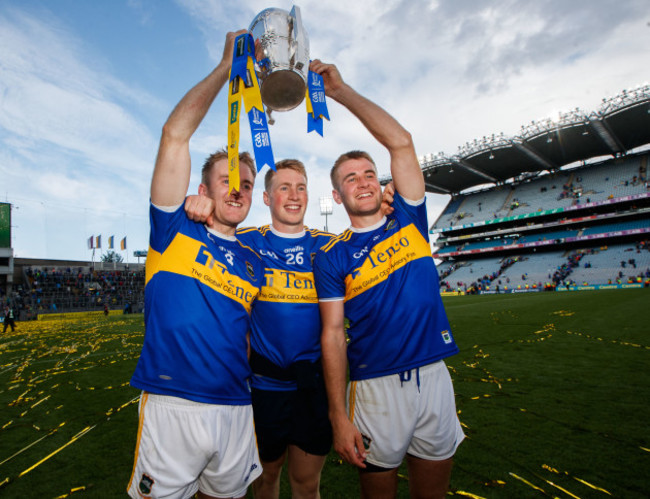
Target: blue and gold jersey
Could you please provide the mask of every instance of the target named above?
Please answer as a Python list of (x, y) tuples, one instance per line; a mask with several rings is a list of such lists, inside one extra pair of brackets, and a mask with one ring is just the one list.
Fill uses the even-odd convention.
[(166, 212), (152, 205), (150, 209), (151, 231), (146, 266), (145, 305), (145, 334), (143, 348), (131, 382), (134, 387), (154, 393), (180, 397), (200, 402), (230, 405), (246, 405), (251, 403), (248, 381), (251, 374), (247, 358), (247, 333), (250, 328), (250, 312), (264, 280), (263, 264), (259, 256), (234, 238), (227, 238), (210, 231), (204, 225), (188, 220), (182, 205), (174, 212)]
[(425, 203), (411, 205), (396, 193), (393, 205), (395, 211), (375, 226), (362, 231), (349, 229), (334, 239), (317, 253), (314, 265), (314, 272), (319, 299), (323, 301), (344, 299), (345, 316), (349, 321), (348, 356), (351, 380), (362, 380), (401, 372), (437, 361), (457, 353), (458, 349), (454, 341), (439, 292), (439, 280), (429, 244)]
[[(258, 228), (242, 228), (237, 231), (237, 238), (258, 252), (266, 266), (261, 292), (252, 310), (252, 325), (251, 348), (285, 369), (295, 362), (301, 360), (315, 361), (321, 357), (320, 339), (321, 327), (319, 308), (313, 275), (313, 259), (317, 250), (332, 239), (333, 234), (311, 229), (295, 234), (280, 233), (268, 225)], [(295, 389), (296, 383), (253, 377), (253, 387), (270, 390)]]

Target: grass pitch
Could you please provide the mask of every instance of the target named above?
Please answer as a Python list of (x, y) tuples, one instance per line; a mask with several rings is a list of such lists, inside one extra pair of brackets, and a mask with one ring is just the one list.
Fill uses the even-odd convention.
[[(619, 290), (611, 291), (453, 297), (444, 300), (461, 353), (447, 360), (455, 386), (459, 415), (467, 437), (457, 452), (449, 495), (492, 498), (513, 497), (647, 497), (650, 493), (650, 436), (648, 432), (648, 402), (650, 398), (650, 340), (647, 327), (650, 290)], [(18, 330), (0, 337), (0, 497), (126, 497), (125, 490), (131, 472), (136, 433), (138, 392), (127, 384), (139, 355), (143, 334), (142, 315), (101, 317), (47, 322), (18, 323)], [(359, 498), (357, 473), (331, 452), (323, 471), (321, 491), (322, 498)], [(408, 497), (408, 477), (405, 469), (400, 472), (399, 497)], [(282, 486), (282, 497), (290, 497), (285, 476)]]

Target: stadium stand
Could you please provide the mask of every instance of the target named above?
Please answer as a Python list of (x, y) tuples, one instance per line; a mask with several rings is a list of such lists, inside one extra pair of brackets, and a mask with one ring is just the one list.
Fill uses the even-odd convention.
[(595, 249), (583, 258), (580, 266), (573, 271), (571, 278), (577, 283), (601, 283), (614, 284), (642, 282), (650, 277), (650, 247), (638, 244), (633, 246), (629, 245), (621, 245), (605, 246)]
[(143, 264), (100, 263), (74, 262), (79, 265), (63, 265), (56, 261), (32, 261), (28, 259), (16, 259), (14, 282), (13, 288), (2, 300), (12, 303), (20, 320), (31, 320), (42, 314), (99, 311), (106, 306), (111, 310), (118, 309), (125, 313), (142, 312), (144, 304), (144, 293), (145, 273)]
[[(650, 285), (650, 253), (647, 248), (650, 237), (650, 198), (648, 194), (648, 182), (643, 166), (648, 164), (648, 152), (630, 157), (609, 159), (592, 167), (583, 166), (555, 175), (547, 174), (538, 179), (525, 178), (521, 183), (514, 181), (508, 186), (509, 194), (505, 199), (501, 188), (496, 195), (491, 190), (463, 193), (455, 199), (457, 208), (453, 214), (447, 209), (431, 227), (431, 232), (438, 235), (433, 256), (443, 261), (446, 274), (441, 280), (442, 288), (452, 292), (458, 290), (483, 293), (588, 288), (595, 286), (611, 286)], [(480, 211), (465, 212), (459, 217), (459, 211), (470, 206), (495, 207), (495, 198), (505, 204), (490, 216), (479, 217)], [(499, 271), (504, 258), (514, 258), (517, 262), (504, 271)], [(480, 269), (477, 276), (469, 269)]]
[(433, 255), (438, 262), (441, 289), (450, 292), (484, 293), (650, 286), (650, 182), (647, 175), (650, 158), (650, 84), (603, 100), (600, 110), (587, 114), (578, 109), (561, 115), (558, 121), (545, 120), (522, 127), (519, 135), (509, 138), (502, 134), (467, 143), (453, 157), (426, 155), (420, 159), (428, 192), (449, 195), (451, 200), (429, 229), (434, 241)]
[(583, 167), (565, 172), (543, 176), (535, 180), (527, 179), (521, 184), (514, 183), (504, 188), (459, 195), (454, 201), (455, 211), (447, 208), (432, 226), (431, 230), (448, 229), (488, 219), (536, 213), (554, 209), (576, 207), (586, 204), (648, 193), (647, 181), (640, 174), (642, 164), (647, 161), (647, 155), (640, 158), (627, 158), (612, 172), (612, 162), (608, 161), (591, 167)]

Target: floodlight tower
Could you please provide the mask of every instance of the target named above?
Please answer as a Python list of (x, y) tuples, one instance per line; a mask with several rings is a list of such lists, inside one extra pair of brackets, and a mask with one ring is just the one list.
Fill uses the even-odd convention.
[(325, 225), (324, 229), (327, 233), (328, 229), (327, 217), (333, 213), (333, 201), (332, 197), (328, 196), (321, 196), (320, 199), (320, 213), (325, 216)]

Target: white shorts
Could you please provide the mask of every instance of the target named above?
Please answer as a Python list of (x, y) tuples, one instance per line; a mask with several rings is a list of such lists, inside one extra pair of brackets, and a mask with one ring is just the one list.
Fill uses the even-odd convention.
[(350, 419), (364, 437), (368, 452), (366, 462), (380, 467), (390, 469), (398, 467), (407, 453), (416, 457), (428, 460), (444, 460), (453, 456), (464, 435), (457, 416), (452, 382), (447, 368), (443, 360), (404, 373), (390, 375), (372, 379), (350, 382), (347, 391), (347, 408)]
[(189, 498), (199, 490), (206, 494), (217, 497), (244, 497), (250, 483), (261, 474), (262, 470), (258, 455), (251, 405), (238, 406), (205, 404), (175, 397), (145, 393), (140, 397), (139, 420), (134, 469), (127, 490), (131, 498)]

